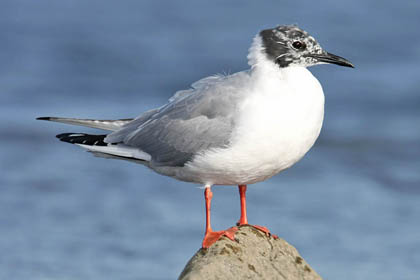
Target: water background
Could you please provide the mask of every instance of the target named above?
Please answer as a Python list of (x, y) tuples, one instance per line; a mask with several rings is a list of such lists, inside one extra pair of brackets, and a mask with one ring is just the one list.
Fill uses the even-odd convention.
[[(295, 246), (314, 269), (326, 279), (419, 279), (420, 269), (420, 19), (419, 1), (260, 1), (104, 1), (97, 0), (47, 1), (2, 0), (0, 13), (0, 279), (175, 279), (200, 245), (204, 228), (204, 204), (202, 191), (195, 186), (158, 175), (143, 167), (128, 162), (98, 159), (74, 146), (58, 142), (53, 135), (64, 132), (98, 132), (93, 130), (33, 120), (38, 116), (68, 116), (86, 118), (120, 118), (133, 117), (148, 109), (162, 105), (176, 90), (188, 88), (191, 82), (215, 73), (233, 73), (247, 68), (246, 54), (252, 38), (259, 30), (281, 24), (296, 23), (309, 32), (330, 52), (346, 57), (356, 65), (356, 70), (326, 65), (310, 68), (323, 85), (326, 96), (326, 116), (321, 136), (307, 156), (292, 168), (265, 182), (250, 186), (248, 193), (249, 222), (266, 226)], [(229, 228), (238, 218), (239, 212), (237, 188), (215, 186), (212, 219), (215, 229)]]

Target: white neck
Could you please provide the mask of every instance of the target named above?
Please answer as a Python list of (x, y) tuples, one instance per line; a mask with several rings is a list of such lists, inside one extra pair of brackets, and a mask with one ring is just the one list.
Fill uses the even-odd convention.
[[(251, 66), (250, 73), (252, 77), (260, 82), (259, 84), (263, 87), (275, 86), (271, 83), (275, 81), (279, 82), (282, 81), (287, 80), (291, 83), (294, 79), (297, 84), (301, 83), (300, 79), (303, 77), (313, 78), (312, 74), (303, 66), (293, 65), (283, 68), (278, 65), (269, 59), (265, 53), (263, 44), (260, 35), (256, 35), (253, 40), (253, 42), (249, 50), (248, 59), (248, 64)], [(268, 81), (272, 82), (269, 84), (266, 82)]]
[(254, 38), (248, 53), (248, 63), (251, 67), (251, 74), (257, 76), (267, 78), (271, 77), (284, 78), (291, 72), (296, 72), (296, 70), (302, 72), (309, 72), (306, 68), (302, 66), (292, 65), (288, 67), (282, 68), (271, 60), (269, 60), (264, 50), (261, 36), (258, 33)]
[(273, 71), (275, 70), (279, 70), (279, 67), (273, 62), (268, 60), (268, 59), (264, 51), (264, 48), (261, 37), (258, 33), (254, 38), (250, 48), (249, 47), (249, 52), (247, 57), (248, 59), (248, 63), (251, 67), (252, 70), (257, 69), (264, 69)]

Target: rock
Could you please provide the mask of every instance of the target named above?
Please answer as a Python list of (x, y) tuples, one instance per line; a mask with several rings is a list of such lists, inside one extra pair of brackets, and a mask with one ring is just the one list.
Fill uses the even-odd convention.
[(322, 279), (306, 262), (299, 254), (296, 249), (281, 238), (275, 239), (250, 226), (241, 226), (235, 235), (237, 243), (225, 237), (222, 238), (207, 249), (200, 249), (191, 259), (187, 264), (179, 277), (180, 280), (211, 279), (287, 279), (291, 280), (300, 279), (310, 280), (317, 279)]

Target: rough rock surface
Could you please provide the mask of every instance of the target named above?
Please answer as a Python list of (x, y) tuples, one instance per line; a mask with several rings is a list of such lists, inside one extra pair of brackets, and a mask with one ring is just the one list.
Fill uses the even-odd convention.
[(306, 262), (299, 254), (296, 249), (281, 238), (275, 239), (271, 236), (267, 236), (262, 232), (250, 226), (241, 226), (236, 234), (236, 242), (224, 237), (215, 243), (208, 249), (201, 249), (193, 256), (184, 269), (179, 277), (180, 280), (211, 279), (287, 279), (291, 280), (300, 279), (310, 280), (315, 279), (322, 279)]

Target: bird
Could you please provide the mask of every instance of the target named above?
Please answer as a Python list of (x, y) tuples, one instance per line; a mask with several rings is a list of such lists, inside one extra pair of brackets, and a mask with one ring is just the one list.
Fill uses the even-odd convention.
[[(263, 181), (292, 166), (302, 158), (314, 144), (320, 133), (324, 117), (324, 95), (322, 86), (307, 68), (318, 64), (333, 64), (354, 68), (353, 64), (344, 58), (325, 51), (311, 35), (296, 25), (280, 25), (273, 28), (265, 29), (257, 33), (252, 42), (247, 56), (249, 69), (229, 75), (215, 75), (204, 78), (192, 84), (189, 89), (177, 91), (164, 106), (144, 112), (135, 118), (112, 120), (83, 119), (55, 117), (40, 117), (36, 119), (102, 129), (109, 133), (95, 135), (83, 133), (63, 133), (56, 136), (59, 140), (77, 145), (99, 157), (126, 160), (141, 164), (160, 174), (204, 186), (206, 226), (202, 247), (208, 248), (224, 235), (232, 240), (239, 226), (248, 225), (246, 209), (246, 195), (247, 185)], [(214, 231), (211, 226), (211, 202), (213, 195), (211, 187), (215, 185), (227, 185), (238, 186), (240, 199), (241, 214), (236, 226), (220, 231)], [(254, 225), (257, 229), (270, 234), (266, 227)]]

